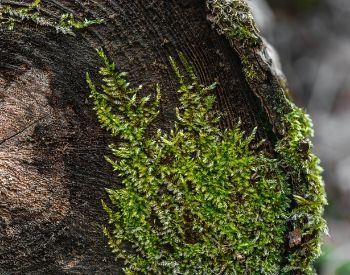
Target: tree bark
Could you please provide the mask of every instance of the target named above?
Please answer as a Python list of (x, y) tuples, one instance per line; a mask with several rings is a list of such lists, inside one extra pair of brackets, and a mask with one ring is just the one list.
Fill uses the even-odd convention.
[[(3, 26), (0, 33), (0, 266), (0, 274), (118, 274), (121, 268), (114, 260), (100, 226), (106, 223), (106, 216), (101, 207), (100, 200), (107, 198), (104, 189), (116, 185), (110, 166), (102, 160), (107, 152), (108, 136), (101, 130), (89, 101), (85, 74), (88, 70), (96, 80), (100, 62), (94, 49), (101, 46), (122, 70), (129, 72), (128, 80), (135, 85), (143, 84), (150, 90), (159, 82), (162, 89), (162, 111), (155, 126), (166, 130), (175, 118), (175, 109), (178, 101), (176, 92), (178, 83), (168, 60), (169, 56), (177, 57), (180, 51), (192, 62), (202, 83), (207, 84), (217, 82), (217, 108), (223, 113), (222, 128), (230, 128), (241, 119), (242, 129), (249, 133), (257, 126), (257, 140), (266, 139), (265, 148), (271, 155), (275, 154), (273, 147), (280, 134), (276, 129), (269, 112), (246, 80), (239, 51), (235, 51), (227, 38), (217, 33), (207, 19), (208, 12), (203, 0), (125, 0), (61, 1), (49, 0), (44, 2), (41, 12), (52, 18), (69, 11), (79, 18), (102, 18), (106, 23), (79, 31), (75, 37), (56, 33), (53, 29), (42, 28), (30, 23), (19, 25), (11, 32)], [(2, 1), (14, 4), (22, 5), (22, 2)], [(269, 79), (262, 80), (268, 85)]]

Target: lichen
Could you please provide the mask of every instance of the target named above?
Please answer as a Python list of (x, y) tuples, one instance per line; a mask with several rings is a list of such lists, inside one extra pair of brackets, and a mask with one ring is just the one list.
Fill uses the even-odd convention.
[(67, 13), (61, 15), (58, 21), (55, 21), (47, 17), (41, 15), (40, 10), (41, 4), (41, 0), (34, 0), (29, 6), (25, 7), (21, 7), (15, 8), (13, 4), (4, 5), (0, 4), (0, 25), (7, 25), (9, 30), (13, 30), (16, 24), (22, 24), (25, 22), (31, 22), (36, 24), (42, 27), (47, 27), (54, 28), (58, 32), (66, 34), (75, 35), (74, 31), (76, 30), (85, 28), (91, 25), (100, 24), (104, 21), (99, 19), (92, 20), (84, 19), (84, 21), (80, 21), (74, 18), (73, 14)]
[(179, 82), (179, 97), (180, 105), (176, 110), (177, 118), (171, 131), (167, 133), (160, 129), (155, 134), (148, 128), (157, 115), (161, 98), (160, 86), (156, 85), (156, 95), (152, 101), (150, 96), (141, 96), (142, 86), (133, 89), (126, 80), (126, 73), (116, 71), (116, 66), (108, 60), (103, 51), (98, 50), (104, 64), (100, 71), (104, 83), (101, 89), (96, 88), (89, 76), (87, 77), (96, 113), (100, 122), (119, 142), (110, 145), (111, 155), (106, 158), (116, 172), (121, 182), (121, 187), (107, 190), (110, 199), (110, 203), (103, 202), (103, 206), (109, 217), (110, 227), (103, 229), (109, 239), (109, 245), (119, 260), (125, 263), (125, 274), (279, 274), (282, 267), (284, 246), (289, 216), (291, 197), (288, 178), (276, 159), (267, 156), (265, 152), (250, 149), (255, 134), (245, 135), (238, 126), (222, 131), (218, 125), (220, 117), (214, 109), (215, 98), (212, 94), (216, 84), (205, 86), (200, 84), (192, 67), (183, 56), (179, 57), (186, 72), (185, 76), (174, 60), (169, 59)]

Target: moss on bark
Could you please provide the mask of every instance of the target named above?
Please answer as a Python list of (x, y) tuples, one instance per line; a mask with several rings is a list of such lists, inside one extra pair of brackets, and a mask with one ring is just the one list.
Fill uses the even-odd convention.
[[(143, 136), (143, 131), (157, 112), (155, 108), (142, 120), (144, 129), (138, 132), (133, 131), (137, 125), (118, 124), (113, 127), (122, 127), (128, 137), (133, 136), (138, 143), (124, 144), (124, 147), (111, 146), (117, 158), (125, 159), (135, 161), (132, 166), (111, 161), (118, 171), (127, 167), (129, 172), (138, 174), (140, 187), (126, 175), (132, 183), (126, 191), (110, 190), (111, 198), (127, 218), (134, 208), (130, 207), (131, 195), (135, 188), (148, 189), (150, 181), (139, 174), (141, 168), (147, 172), (150, 167), (138, 159), (144, 153), (136, 144), (153, 155), (161, 147), (164, 151), (157, 160), (161, 162), (155, 183), (163, 182), (163, 186), (155, 190), (163, 193), (158, 196), (148, 197), (141, 192), (142, 203), (150, 206), (141, 218), (137, 220), (150, 231), (134, 232), (138, 227), (131, 228), (128, 237), (117, 232), (111, 232), (111, 244), (127, 261), (130, 271), (136, 270), (145, 272), (158, 270), (206, 273), (210, 270), (232, 274), (249, 271), (255, 273), (313, 273), (313, 262), (320, 252), (320, 239), (325, 226), (322, 214), (325, 198), (318, 160), (310, 151), (311, 146), (312, 126), (308, 116), (285, 97), (285, 89), (278, 78), (270, 70), (270, 61), (245, 1), (207, 0), (209, 11), (208, 18), (219, 32), (227, 37), (232, 47), (239, 56), (248, 85), (260, 102), (278, 139), (275, 148), (276, 157), (268, 156), (264, 150), (250, 149), (257, 145), (237, 127), (220, 133), (219, 127), (207, 117), (212, 112), (213, 97), (201, 95), (201, 91), (210, 92), (215, 87), (201, 85), (193, 73), (191, 67), (184, 61), (190, 77), (190, 82), (186, 82), (180, 71), (174, 67), (180, 82), (180, 91), (189, 96), (178, 111), (178, 123), (170, 133), (161, 132), (152, 139)], [(27, 8), (11, 9), (7, 6), (0, 6), (0, 21), (12, 28), (15, 22), (30, 22), (55, 28), (59, 31), (87, 26), (90, 22), (78, 22), (70, 15), (63, 15), (57, 23), (42, 17), (37, 13), (40, 1), (35, 1)], [(159, 198), (170, 193), (175, 196), (168, 197), (165, 205), (181, 209), (181, 219), (177, 220), (178, 210), (169, 211), (170, 222), (177, 221), (170, 232), (182, 242), (183, 246), (166, 239), (168, 228), (164, 226), (168, 213), (157, 204)], [(127, 99), (126, 108), (130, 108), (128, 118), (140, 117), (141, 109), (134, 113), (137, 104), (147, 106), (149, 99), (135, 96)], [(127, 228), (128, 220), (123, 217), (123, 224), (118, 219), (118, 211), (112, 210), (105, 205), (114, 226)], [(110, 114), (106, 126), (112, 125), (118, 117), (113, 115), (114, 108), (108, 109), (108, 94), (103, 97), (107, 101), (100, 115)], [(120, 248), (119, 240), (134, 242), (128, 257)], [(193, 107), (188, 115), (197, 118), (195, 122), (184, 119), (188, 105)], [(199, 186), (207, 184), (206, 189), (193, 193), (193, 181)], [(200, 152), (209, 160), (215, 161), (213, 165), (196, 156)], [(124, 74), (113, 79), (126, 85)], [(151, 236), (154, 243), (147, 243), (145, 236)], [(158, 220), (162, 225), (152, 231), (151, 226), (156, 226)], [(215, 215), (211, 216), (206, 212), (210, 207)], [(152, 220), (154, 211), (162, 214)], [(198, 180), (203, 176), (208, 177), (208, 181)], [(172, 201), (174, 197), (179, 197), (180, 202)], [(174, 249), (178, 254), (171, 259)], [(139, 89), (130, 89), (136, 95)], [(191, 172), (194, 179), (187, 177)], [(224, 175), (226, 180), (218, 181)], [(100, 97), (96, 91), (96, 100)], [(203, 146), (202, 141), (209, 146)], [(196, 93), (190, 95), (188, 91)]]
[[(326, 223), (322, 216), (324, 206), (327, 202), (324, 188), (324, 183), (321, 176), (322, 169), (319, 165), (319, 160), (311, 151), (312, 145), (310, 139), (313, 135), (312, 123), (309, 117), (304, 111), (293, 104), (288, 97), (285, 81), (271, 71), (270, 66), (273, 62), (268, 55), (266, 48), (256, 29), (252, 16), (246, 1), (242, 0), (207, 0), (208, 8), (211, 14), (210, 19), (216, 29), (228, 38), (233, 48), (240, 56), (247, 82), (259, 99), (269, 117), (270, 123), (279, 137), (274, 149), (278, 154), (279, 164), (288, 176), (291, 190), (291, 197), (292, 201), (289, 218), (290, 230), (288, 234), (289, 241), (284, 253), (286, 260), (281, 271), (288, 273), (314, 274), (313, 262), (321, 253), (320, 247), (323, 233), (327, 230)], [(238, 35), (243, 28), (244, 32)]]
[(192, 67), (182, 55), (182, 65), (186, 68), (187, 74), (183, 74), (172, 58), (170, 61), (179, 81), (179, 96), (180, 106), (176, 109), (177, 119), (169, 133), (159, 130), (155, 133), (149, 132), (153, 119), (157, 116), (161, 97), (158, 85), (155, 101), (150, 103), (151, 96), (142, 96), (142, 87), (132, 88), (126, 80), (125, 73), (117, 71), (115, 64), (110, 63), (103, 51), (98, 52), (105, 65), (100, 70), (104, 84), (98, 91), (88, 76), (88, 80), (95, 110), (102, 126), (119, 139), (118, 143), (110, 145), (112, 156), (106, 158), (121, 179), (122, 186), (115, 189), (108, 189), (110, 203), (102, 203), (109, 216), (110, 230), (105, 228), (111, 249), (126, 266), (124, 270), (126, 274), (242, 274), (278, 274), (282, 269), (284, 244), (287, 231), (291, 198), (288, 176), (284, 172), (277, 159), (268, 157), (264, 150), (252, 150), (254, 133), (246, 136), (238, 126), (231, 129), (220, 130), (219, 123), (220, 118), (213, 108), (216, 98), (212, 95), (215, 85), (205, 86), (200, 84)]

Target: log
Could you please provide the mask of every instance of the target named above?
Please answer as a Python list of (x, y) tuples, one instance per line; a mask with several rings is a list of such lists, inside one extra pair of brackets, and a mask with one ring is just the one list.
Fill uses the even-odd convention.
[[(236, 35), (231, 36), (224, 30), (230, 22), (218, 16), (218, 8), (213, 6), (217, 1), (179, 0), (94, 0), (90, 1), (46, 0), (40, 7), (40, 13), (47, 18), (57, 19), (62, 13), (71, 13), (77, 18), (103, 19), (104, 23), (92, 26), (76, 31), (75, 36), (59, 33), (53, 28), (39, 26), (29, 20), (15, 26), (13, 30), (8, 30), (6, 25), (1, 25), (0, 42), (0, 274), (121, 274), (123, 265), (114, 259), (100, 227), (107, 222), (107, 217), (101, 206), (100, 199), (108, 200), (105, 188), (112, 188), (119, 183), (109, 164), (102, 159), (108, 152), (107, 145), (113, 140), (100, 126), (93, 111), (85, 76), (86, 72), (90, 72), (94, 81), (100, 82), (97, 69), (102, 65), (94, 49), (102, 47), (122, 71), (128, 72), (128, 80), (135, 85), (143, 84), (146, 90), (152, 91), (155, 83), (159, 83), (162, 89), (161, 111), (154, 127), (168, 130), (176, 117), (175, 108), (178, 104), (178, 82), (169, 62), (169, 56), (176, 57), (181, 51), (193, 64), (201, 83), (208, 85), (214, 82), (219, 83), (215, 92), (217, 100), (217, 108), (223, 115), (219, 126), (224, 129), (233, 128), (240, 120), (242, 130), (249, 134), (257, 127), (256, 141), (265, 140), (261, 149), (274, 158), (284, 159), (276, 148), (276, 143), (286, 138), (291, 125), (282, 118), (294, 109), (286, 96), (286, 89), (280, 77), (275, 74), (264, 43), (254, 28), (249, 30), (256, 38), (252, 42)], [(302, 229), (288, 221), (285, 245), (281, 252), (284, 256), (283, 266), (287, 266), (289, 253), (297, 253), (307, 260), (305, 266), (294, 266), (296, 274), (310, 269), (315, 252), (302, 244), (315, 239), (318, 248), (322, 225), (301, 241)], [(301, 196), (305, 191), (290, 171), (290, 164), (285, 163), (285, 173), (290, 175), (290, 184), (296, 195)], [(19, 7), (29, 4), (20, 1), (5, 1), (1, 3)], [(320, 204), (318, 197), (314, 199), (320, 212), (324, 203), (323, 193)], [(294, 201), (290, 209), (296, 208), (298, 203)], [(304, 174), (303, 180), (309, 183)]]

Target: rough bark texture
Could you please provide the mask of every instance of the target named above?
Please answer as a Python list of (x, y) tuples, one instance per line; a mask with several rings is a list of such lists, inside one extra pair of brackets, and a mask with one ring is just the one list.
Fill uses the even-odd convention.
[(89, 101), (85, 75), (86, 70), (96, 75), (99, 61), (94, 48), (102, 46), (118, 66), (129, 73), (129, 82), (136, 84), (143, 84), (153, 89), (155, 83), (160, 83), (163, 92), (162, 111), (156, 123), (158, 127), (167, 128), (175, 115), (177, 81), (170, 67), (168, 56), (176, 57), (178, 52), (182, 52), (192, 61), (202, 82), (208, 84), (215, 81), (219, 83), (217, 91), (218, 108), (223, 114), (222, 127), (231, 127), (240, 117), (244, 131), (250, 132), (258, 125), (258, 139), (267, 138), (266, 147), (271, 148), (276, 138), (268, 117), (257, 97), (246, 82), (240, 59), (224, 36), (220, 36), (208, 23), (205, 4), (199, 0), (131, 0), (59, 1), (44, 1), (42, 12), (54, 17), (63, 12), (73, 12), (77, 17), (100, 18), (105, 19), (105, 24), (80, 31), (76, 37), (56, 33), (50, 29), (44, 29), (31, 24), (19, 25), (11, 32), (2, 27), (0, 36), (0, 274), (95, 274), (118, 273), (120, 267), (114, 261), (101, 230), (99, 226), (107, 221), (99, 200), (106, 197), (104, 189), (113, 186), (111, 168), (103, 160), (108, 139), (97, 122)]

